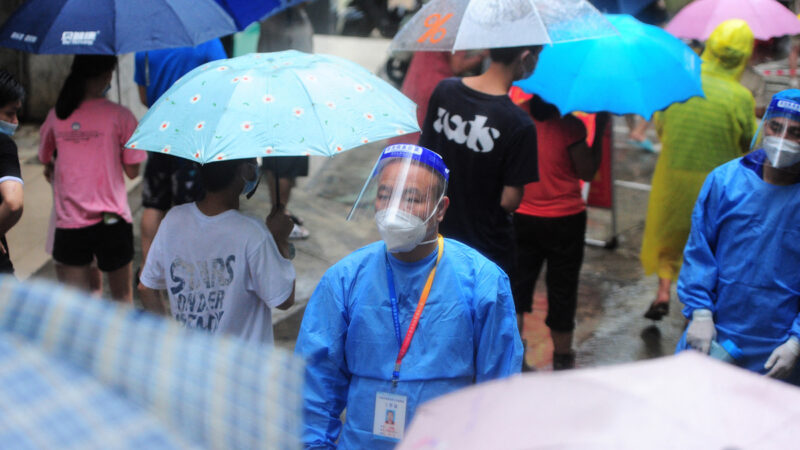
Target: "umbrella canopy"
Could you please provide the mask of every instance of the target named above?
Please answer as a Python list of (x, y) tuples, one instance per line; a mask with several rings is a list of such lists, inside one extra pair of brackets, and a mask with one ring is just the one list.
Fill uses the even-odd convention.
[(703, 96), (701, 77), (701, 61), (694, 51), (678, 39), (657, 27), (645, 24), (628, 15), (607, 15), (609, 21), (618, 29), (620, 34), (591, 40), (566, 43), (543, 48), (534, 74), (530, 78), (514, 83), (527, 92), (538, 94), (545, 100), (556, 105), (562, 114), (575, 111), (592, 112), (608, 111), (617, 114), (638, 114), (649, 119), (654, 112), (665, 108), (675, 102), (684, 101), (694, 96)]
[(10, 16), (0, 29), (0, 46), (8, 47), (27, 52), (46, 54), (118, 54), (172, 47), (194, 46), (220, 36), (237, 32), (233, 19), (213, 0), (29, 0)]
[(605, 13), (619, 13), (635, 15), (655, 0), (590, 0), (591, 3), (599, 10)]
[(140, 312), (122, 304), (102, 301), (52, 283), (19, 283), (9, 276), (0, 277), (0, 436), (3, 448), (300, 448), (303, 363), (291, 353), (271, 347), (262, 347), (236, 339), (185, 329), (175, 321)]
[(449, 51), (537, 45), (593, 38), (612, 34), (616, 31), (587, 0), (432, 0), (421, 8), (396, 35), (391, 44), (392, 51)]
[(536, 373), (472, 387), (434, 400), (420, 407), (399, 449), (466, 448), (541, 449), (678, 449), (769, 448), (794, 448), (800, 438), (800, 429), (794, 425), (800, 418), (800, 389), (790, 385), (723, 363), (692, 351), (673, 356), (617, 366), (552, 373)]
[(256, 157), (296, 155), (318, 155), (327, 156), (377, 140), (418, 131), (414, 103), (390, 85), (356, 64), (334, 56), (309, 54), (290, 50), (285, 52), (251, 54), (231, 59), (211, 62), (195, 69), (176, 82), (153, 106), (141, 121), (126, 147), (167, 153), (201, 163), (229, 159)]
[(252, 0), (215, 0), (234, 20), (238, 29), (243, 30), (248, 26), (254, 22), (262, 20), (285, 9), (309, 0), (260, 0), (256, 1)]
[(684, 7), (667, 25), (665, 29), (672, 34), (680, 38), (706, 40), (719, 24), (730, 19), (740, 19), (745, 20), (751, 29), (756, 39), (765, 40), (779, 36), (800, 34), (800, 20), (787, 8), (775, 0), (696, 0)]

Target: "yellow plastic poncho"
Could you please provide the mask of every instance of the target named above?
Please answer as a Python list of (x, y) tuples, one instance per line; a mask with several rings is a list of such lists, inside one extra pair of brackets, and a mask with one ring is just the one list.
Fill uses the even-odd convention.
[(738, 82), (752, 52), (754, 36), (744, 21), (735, 19), (721, 23), (709, 37), (702, 58), (701, 77), (705, 98), (694, 97), (684, 103), (674, 104), (664, 111), (656, 114), (655, 125), (663, 146), (653, 178), (640, 257), (646, 274), (656, 273), (661, 278), (675, 280), (680, 270), (683, 250), (689, 236), (691, 212), (705, 178), (712, 169), (747, 152), (757, 125), (754, 111), (755, 103), (752, 94)]

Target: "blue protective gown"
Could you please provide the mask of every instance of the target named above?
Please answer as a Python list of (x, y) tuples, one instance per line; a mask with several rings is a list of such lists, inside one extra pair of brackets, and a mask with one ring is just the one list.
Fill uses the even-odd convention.
[[(307, 306), (295, 350), (307, 362), (304, 398), (304, 418), (303, 441), (308, 448), (333, 448), (338, 437), (341, 448), (391, 449), (397, 442), (372, 435), (376, 391), (392, 392), (391, 376), (399, 348), (394, 330), (386, 274), (386, 248), (384, 242), (376, 242), (356, 251), (330, 268), (322, 278)], [(520, 371), (523, 351), (516, 323), (514, 306), (507, 276), (500, 268), (474, 250), (456, 241), (445, 239), (443, 252), (428, 299), (409, 349), (403, 361), (396, 393), (408, 396), (406, 427), (410, 424), (418, 405), (433, 398), (482, 381), (505, 377)], [(416, 263), (406, 263), (389, 256), (397, 291), (402, 337), (406, 334), (425, 282), (437, 258), (436, 251)], [(347, 406), (345, 425), (340, 422), (340, 412)]]
[[(786, 186), (771, 185), (762, 179), (763, 150), (759, 150), (714, 169), (705, 181), (693, 211), (691, 232), (684, 254), (684, 264), (679, 277), (677, 289), (679, 298), (685, 305), (682, 313), (689, 319), (694, 310), (704, 308), (712, 311), (719, 341), (730, 339), (743, 350), (743, 357), (736, 363), (755, 372), (766, 373), (763, 367), (771, 352), (791, 336), (800, 336), (800, 183)], [(800, 373), (797, 367), (788, 381), (798, 384)], [(678, 351), (687, 349), (685, 332), (678, 346)]]

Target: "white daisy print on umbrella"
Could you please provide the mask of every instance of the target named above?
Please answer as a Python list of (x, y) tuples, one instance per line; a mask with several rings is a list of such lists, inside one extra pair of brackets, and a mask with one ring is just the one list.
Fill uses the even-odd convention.
[(225, 71), (229, 69), (227, 66), (221, 66), (216, 69), (219, 71)]
[(243, 131), (247, 132), (252, 130), (253, 129), (253, 125), (252, 122), (248, 121), (244, 121), (240, 126), (242, 130)]
[(197, 131), (199, 131), (205, 128), (205, 122), (203, 121), (201, 121), (197, 123), (194, 128)]
[(262, 99), (263, 102), (266, 103), (271, 103), (275, 100), (273, 95), (271, 94), (266, 94)]
[(310, 74), (306, 76), (307, 81), (316, 82), (317, 80), (316, 76)]
[(354, 87), (355, 90), (360, 93), (362, 93), (367, 89), (361, 84), (356, 84)]
[(369, 143), (370, 142), (368, 138), (366, 137), (362, 137), (361, 140), (362, 143), (365, 144)]
[(326, 101), (326, 106), (331, 109), (336, 109), (336, 104), (332, 101), (328, 101), (327, 103)]
[(200, 94), (196, 94), (190, 98), (190, 103), (195, 104), (193, 103), (197, 103), (201, 98), (201, 96)]
[(170, 123), (171, 122), (165, 121), (159, 126), (159, 130), (161, 131), (165, 131), (169, 127)]
[(270, 155), (274, 153), (274, 147), (272, 146), (268, 146), (264, 148), (266, 149), (264, 150), (266, 155)]
[(195, 159), (198, 159), (199, 160), (201, 156), (201, 151), (199, 150), (197, 150), (194, 155)]
[(231, 83), (238, 83), (241, 79), (241, 78), (237, 76), (238, 77), (235, 77), (231, 79)]
[(133, 142), (126, 148), (135, 149), (138, 147), (138, 142)]
[(370, 121), (374, 121), (375, 119), (374, 115), (371, 113), (368, 112), (364, 114), (364, 118)]
[(226, 155), (224, 154), (220, 154), (216, 156), (215, 155), (214, 160), (219, 161), (225, 160), (226, 159)]
[(304, 109), (299, 107), (297, 107), (293, 109), (293, 113), (295, 116), (296, 117), (301, 117), (304, 113)]
[(170, 145), (166, 145), (166, 146), (162, 148), (162, 153), (170, 153), (171, 149), (171, 147)]

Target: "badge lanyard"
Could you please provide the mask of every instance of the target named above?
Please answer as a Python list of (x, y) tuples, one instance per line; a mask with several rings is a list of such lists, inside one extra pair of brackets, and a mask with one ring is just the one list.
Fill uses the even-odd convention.
[(399, 377), (399, 372), (402, 361), (409, 348), (412, 339), (415, 332), (430, 291), (435, 275), (437, 267), (443, 252), (443, 239), (441, 235), (437, 238), (438, 244), (438, 253), (435, 265), (430, 272), (422, 292), (415, 311), (404, 339), (401, 338), (398, 302), (393, 278), (393, 274), (387, 255), (386, 259), (387, 279), (391, 303), (394, 326), (396, 338), (400, 349), (395, 364), (392, 376), (392, 383), (396, 388)]

